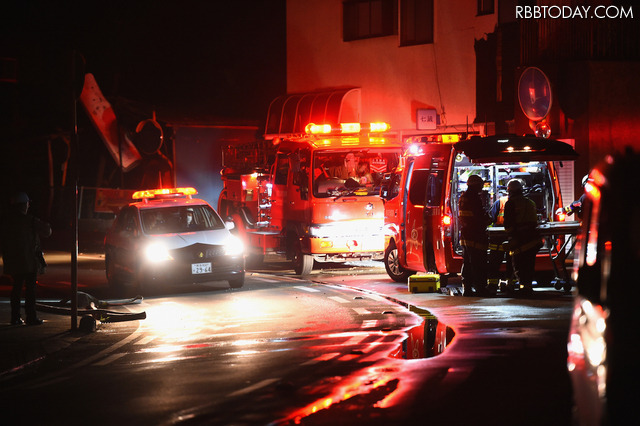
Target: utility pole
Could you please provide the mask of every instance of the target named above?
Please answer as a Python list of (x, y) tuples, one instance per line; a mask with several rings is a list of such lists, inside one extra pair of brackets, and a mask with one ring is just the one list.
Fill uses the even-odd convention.
[(72, 222), (72, 229), (73, 241), (71, 249), (71, 330), (74, 331), (78, 329), (78, 307), (77, 302), (78, 282), (78, 198), (79, 150), (77, 120), (77, 102), (80, 96), (84, 82), (84, 58), (74, 50), (71, 53), (71, 78), (72, 112), (72, 139), (70, 149), (72, 163), (71, 170), (74, 195)]

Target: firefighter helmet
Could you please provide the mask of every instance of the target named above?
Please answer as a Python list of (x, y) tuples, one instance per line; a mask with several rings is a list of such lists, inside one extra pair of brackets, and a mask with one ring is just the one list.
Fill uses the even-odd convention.
[(17, 192), (11, 197), (10, 202), (12, 204), (25, 204), (29, 202), (30, 201), (29, 197), (26, 193), (22, 192)]
[(467, 184), (468, 188), (471, 188), (475, 189), (480, 190), (484, 184), (483, 178), (478, 175), (472, 175), (467, 179)]
[(519, 179), (512, 179), (508, 182), (507, 187), (507, 191), (509, 195), (523, 194), (523, 185), (521, 180)]

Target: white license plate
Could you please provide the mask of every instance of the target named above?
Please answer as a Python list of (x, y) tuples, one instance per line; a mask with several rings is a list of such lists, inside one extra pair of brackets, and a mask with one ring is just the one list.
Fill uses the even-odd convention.
[(192, 274), (202, 274), (211, 273), (212, 271), (212, 266), (210, 262), (208, 263), (199, 263), (193, 264), (191, 265), (192, 269)]

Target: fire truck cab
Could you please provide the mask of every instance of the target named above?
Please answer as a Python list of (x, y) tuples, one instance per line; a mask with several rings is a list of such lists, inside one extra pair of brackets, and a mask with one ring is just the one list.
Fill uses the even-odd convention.
[(338, 126), (308, 124), (303, 135), (296, 135), (240, 146), (229, 145), (224, 151), (223, 186), (218, 207), (221, 215), (232, 219), (239, 234), (244, 240), (251, 259), (259, 261), (266, 254), (283, 254), (292, 261), (296, 274), (309, 275), (315, 262), (335, 262), (365, 259), (382, 259), (384, 251), (383, 205), (379, 195), (384, 176), (397, 167), (401, 151), (401, 143), (388, 131), (389, 126), (384, 123), (344, 123)]
[[(576, 233), (579, 226), (578, 222), (564, 222), (565, 217), (558, 217), (555, 212), (562, 204), (559, 182), (554, 161), (574, 160), (578, 155), (570, 145), (562, 142), (527, 136), (503, 135), (483, 137), (474, 136), (462, 141), (460, 135), (437, 135), (430, 137), (414, 137), (409, 139), (399, 167), (388, 176), (381, 192), (384, 201), (386, 238), (384, 261), (388, 275), (397, 282), (406, 282), (407, 278), (417, 272), (438, 273), (442, 284), (446, 284), (448, 275), (460, 273), (462, 265), (462, 249), (460, 243), (458, 219), (458, 199), (466, 187), (467, 178), (473, 174), (480, 175), (485, 182), (484, 190), (485, 206), (488, 211), (495, 201), (506, 195), (506, 187), (509, 180), (517, 178), (523, 182), (526, 195), (536, 203), (540, 228), (550, 237)], [(549, 260), (550, 251), (556, 251), (559, 241), (554, 238), (545, 238), (545, 244), (538, 254), (536, 271), (548, 271), (548, 276), (555, 268)], [(496, 226), (488, 228), (492, 232), (506, 239), (503, 227)]]

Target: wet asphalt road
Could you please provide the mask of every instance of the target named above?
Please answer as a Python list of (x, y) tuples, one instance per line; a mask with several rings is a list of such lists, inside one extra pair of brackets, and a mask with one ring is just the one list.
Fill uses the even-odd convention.
[[(64, 397), (49, 409), (58, 411), (57, 420), (68, 419), (65, 407), (81, 417), (78, 407), (83, 407), (89, 417), (98, 410), (121, 412), (113, 407), (128, 407), (154, 423), (263, 424), (301, 421), (305, 424), (365, 422), (369, 424), (571, 424), (571, 389), (566, 369), (566, 341), (572, 298), (553, 289), (538, 289), (532, 298), (522, 299), (501, 296), (487, 299), (454, 297), (437, 294), (410, 294), (404, 285), (391, 282), (378, 265), (346, 266), (316, 271), (306, 280), (298, 280), (284, 265), (274, 264), (268, 270), (249, 275), (246, 286), (239, 291), (229, 290), (221, 283), (176, 294), (163, 290), (144, 299), (150, 320), (106, 325), (74, 347), (74, 355), (40, 366), (33, 374), (41, 375), (47, 368), (46, 381), (35, 377), (35, 386), (50, 395), (91, 395), (91, 389), (98, 389), (97, 395), (122, 394), (122, 399), (88, 397), (66, 405)], [(386, 356), (401, 348), (408, 329), (423, 320), (425, 310), (455, 331), (455, 336), (444, 353), (433, 358), (405, 361)], [(100, 298), (110, 298), (99, 257), (80, 260), (80, 289)], [(49, 290), (54, 293), (64, 288), (65, 265), (61, 264), (60, 271), (50, 267)], [(170, 355), (172, 346), (162, 341), (173, 333), (180, 351), (205, 351), (206, 355)], [(244, 300), (244, 315), (217, 314), (240, 302)], [(221, 366), (202, 362), (202, 358), (235, 360)], [(257, 322), (253, 316), (270, 306), (272, 311)], [(300, 306), (300, 296), (314, 301), (308, 306)], [(243, 327), (249, 338), (240, 340), (237, 330)], [(244, 344), (226, 343), (228, 335)], [(270, 349), (242, 348), (246, 344)], [(287, 349), (273, 347), (287, 341)], [(160, 321), (177, 316), (181, 321)], [(291, 293), (280, 300), (279, 292)], [(174, 376), (166, 372), (175, 370), (181, 373)], [(351, 305), (370, 303), (369, 307)]]

